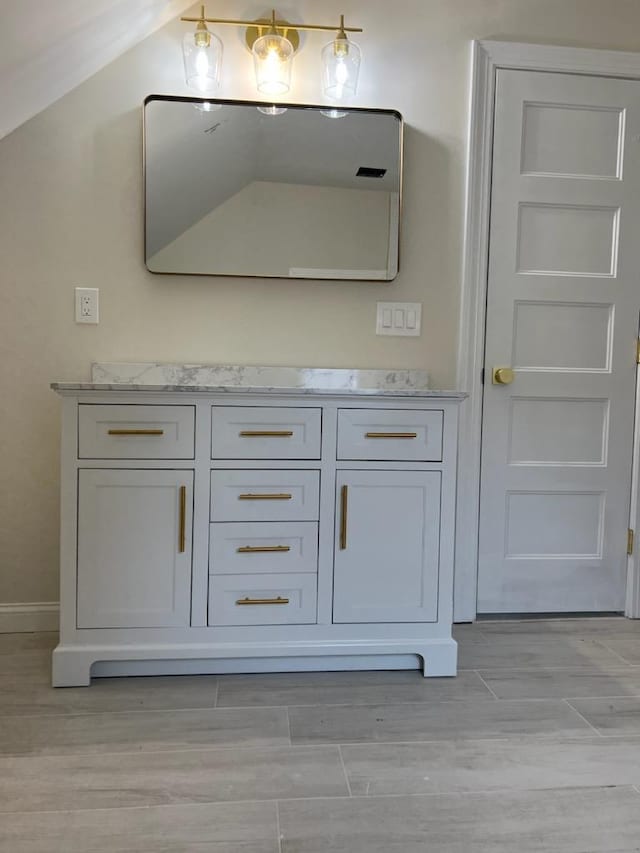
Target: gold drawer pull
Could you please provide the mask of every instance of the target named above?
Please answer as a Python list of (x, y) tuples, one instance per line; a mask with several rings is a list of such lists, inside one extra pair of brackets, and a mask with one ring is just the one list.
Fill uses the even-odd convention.
[(238, 495), (238, 500), (291, 500), (293, 495), (286, 493), (262, 494), (246, 493)]
[(253, 599), (247, 597), (236, 601), (236, 605), (284, 605), (289, 604), (289, 598), (286, 598), (278, 596), (277, 598)]
[(417, 432), (366, 432), (364, 437), (374, 439), (413, 439), (417, 438)]
[(186, 486), (180, 486), (179, 493), (179, 553), (184, 553), (186, 548)]
[(240, 437), (292, 437), (294, 433), (288, 430), (274, 431), (263, 431), (255, 430), (257, 431), (246, 430), (239, 433)]
[(164, 429), (108, 429), (108, 435), (115, 436), (164, 436)]
[(244, 546), (237, 548), (237, 553), (263, 553), (288, 552), (292, 549), (287, 545), (277, 545), (273, 546)]
[(341, 488), (341, 508), (340, 531), (340, 550), (345, 550), (347, 547), (347, 519), (348, 497), (348, 486), (344, 484)]

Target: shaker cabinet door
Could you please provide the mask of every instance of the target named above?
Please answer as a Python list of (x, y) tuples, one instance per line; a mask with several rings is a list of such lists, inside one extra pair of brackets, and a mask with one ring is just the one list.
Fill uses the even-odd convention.
[(187, 626), (190, 621), (193, 471), (151, 470), (84, 469), (79, 471), (78, 532), (78, 585), (77, 628), (159, 627)]
[(440, 473), (419, 471), (379, 471), (362, 470), (337, 472), (333, 623), (437, 622), (438, 574), (440, 522)]

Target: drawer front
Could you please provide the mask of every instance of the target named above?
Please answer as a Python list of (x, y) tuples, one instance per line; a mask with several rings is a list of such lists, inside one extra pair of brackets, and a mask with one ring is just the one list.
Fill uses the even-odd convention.
[(301, 470), (213, 470), (211, 474), (211, 521), (317, 521), (319, 514), (319, 471)]
[(217, 575), (209, 577), (209, 626), (301, 624), (312, 624), (317, 622), (317, 575), (308, 573), (304, 574), (240, 575)]
[(337, 456), (338, 460), (442, 461), (443, 412), (438, 410), (400, 410), (340, 409), (338, 416), (338, 447)]
[(314, 408), (218, 406), (212, 408), (212, 445), (211, 456), (215, 459), (319, 459), (321, 454), (321, 410)]
[(219, 522), (210, 525), (210, 544), (209, 573), (217, 575), (237, 574), (306, 573), (317, 573), (318, 545), (318, 524), (313, 522)]
[(78, 422), (79, 458), (86, 459), (193, 459), (195, 444), (194, 434), (195, 416), (194, 406), (118, 405), (104, 405), (80, 404), (78, 408)]

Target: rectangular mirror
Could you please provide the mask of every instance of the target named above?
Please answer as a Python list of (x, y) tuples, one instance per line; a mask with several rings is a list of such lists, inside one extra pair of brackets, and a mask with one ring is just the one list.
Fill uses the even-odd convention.
[(258, 103), (151, 95), (145, 100), (145, 257), (147, 268), (153, 273), (351, 280), (391, 280), (397, 275), (402, 171), (402, 118), (398, 111), (282, 105), (277, 108)]

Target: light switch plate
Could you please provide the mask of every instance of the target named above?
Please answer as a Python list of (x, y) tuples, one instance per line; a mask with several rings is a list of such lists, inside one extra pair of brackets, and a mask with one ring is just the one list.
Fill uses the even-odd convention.
[(419, 336), (421, 332), (421, 317), (422, 303), (387, 302), (377, 302), (377, 312), (376, 335), (403, 336)]

